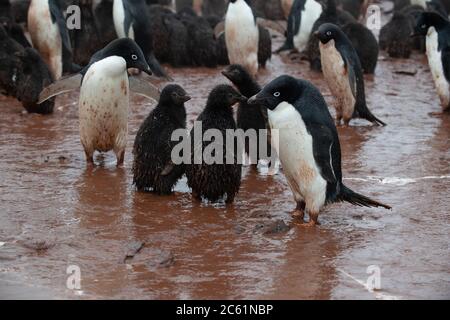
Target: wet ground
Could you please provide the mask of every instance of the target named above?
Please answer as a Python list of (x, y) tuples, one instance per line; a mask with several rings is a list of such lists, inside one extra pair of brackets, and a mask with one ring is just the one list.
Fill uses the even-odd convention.
[[(350, 128), (340, 128), (345, 183), (353, 189), (392, 205), (393, 210), (358, 208), (345, 203), (328, 206), (320, 216), (321, 226), (311, 229), (291, 225), (291, 213), (295, 205), (283, 174), (267, 176), (245, 167), (242, 187), (233, 206), (200, 204), (192, 201), (185, 179), (178, 183), (174, 196), (162, 197), (135, 192), (131, 183), (132, 144), (139, 125), (155, 105), (150, 101), (133, 96), (131, 107), (129, 140), (124, 168), (116, 168), (113, 153), (95, 159), (98, 165), (95, 169), (87, 168), (79, 138), (77, 112), (77, 93), (58, 97), (56, 112), (50, 116), (25, 114), (20, 104), (13, 99), (0, 96), (0, 155), (0, 298), (57, 298), (234, 299), (373, 299), (450, 298), (450, 115), (433, 115), (441, 110), (424, 55), (416, 54), (409, 60), (390, 61), (381, 54), (375, 77), (366, 79), (368, 103), (374, 114), (387, 123), (387, 127), (374, 127), (363, 121), (355, 121)], [(170, 73), (193, 98), (187, 105), (189, 126), (202, 109), (208, 92), (217, 84), (228, 82), (217, 69), (169, 69)], [(310, 72), (307, 63), (291, 63), (284, 57), (274, 56), (267, 69), (261, 72), (258, 81), (263, 84), (284, 73), (310, 80), (320, 88), (329, 103), (333, 101), (321, 75)], [(370, 292), (365, 286), (369, 268), (380, 268), (381, 290)], [(69, 289), (67, 283), (73, 266), (81, 271), (80, 290)], [(418, 71), (414, 77), (397, 71)]]

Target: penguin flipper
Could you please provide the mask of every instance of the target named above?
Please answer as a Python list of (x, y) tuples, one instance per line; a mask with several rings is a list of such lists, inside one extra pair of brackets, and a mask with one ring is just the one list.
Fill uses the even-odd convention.
[(160, 97), (160, 92), (158, 88), (152, 84), (146, 81), (133, 76), (129, 78), (129, 86), (131, 91), (137, 94), (154, 100), (158, 102)]
[(351, 64), (348, 58), (346, 57), (345, 56), (344, 61), (345, 65), (344, 66), (346, 72), (348, 76), (349, 83), (352, 93), (352, 94), (356, 101), (357, 99), (357, 81), (353, 66)]
[(72, 49), (69, 35), (66, 23), (66, 21), (62, 12), (62, 8), (61, 8), (59, 3), (58, 0), (50, 0), (49, 3), (49, 8), (51, 16), (52, 22), (54, 23), (56, 22), (58, 26), (59, 31), (64, 49), (71, 53)]
[(450, 47), (447, 47), (443, 49), (441, 53), (441, 57), (443, 68), (444, 75), (448, 83), (449, 81), (450, 83)]
[(79, 89), (82, 81), (82, 75), (79, 73), (72, 76), (62, 78), (46, 87), (42, 90), (39, 96), (38, 105), (53, 97), (64, 93)]
[(281, 35), (285, 35), (286, 33), (286, 28), (285, 28), (280, 24), (274, 21), (258, 17), (256, 19), (257, 26), (258, 25), (267, 29), (270, 29), (281, 34)]
[(135, 20), (135, 16), (136, 12), (133, 10), (133, 6), (127, 1), (122, 1), (123, 6), (124, 10), (125, 17), (124, 22), (124, 30), (126, 37), (129, 37), (129, 33), (132, 22)]
[(393, 208), (390, 206), (382, 203), (357, 193), (353, 191), (352, 190), (341, 183), (341, 190), (339, 200), (348, 202), (354, 205), (366, 207), (382, 207), (386, 209), (390, 210)]
[(214, 31), (214, 35), (216, 39), (219, 39), (220, 35), (225, 32), (225, 21), (221, 21), (215, 26)]

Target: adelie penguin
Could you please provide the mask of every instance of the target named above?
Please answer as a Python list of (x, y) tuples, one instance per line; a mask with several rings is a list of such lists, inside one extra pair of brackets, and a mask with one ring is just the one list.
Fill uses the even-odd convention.
[(315, 22), (320, 16), (323, 10), (322, 5), (318, 2), (314, 0), (295, 0), (289, 13), (287, 29), (286, 40), (282, 47), (276, 51), (278, 52), (295, 49), (299, 52), (301, 52), (305, 50)]
[[(237, 127), (246, 131), (252, 129), (254, 129), (258, 135), (258, 141), (255, 147), (258, 157), (255, 159), (250, 159), (256, 166), (259, 160), (265, 158), (260, 158), (261, 154), (260, 149), (261, 144), (265, 142), (259, 140), (259, 130), (265, 130), (269, 129), (267, 117), (267, 109), (259, 105), (248, 105), (247, 101), (243, 102), (240, 102), (237, 112)], [(238, 89), (240, 93), (246, 97), (250, 97), (256, 94), (261, 90), (260, 86), (242, 66), (238, 65), (230, 65), (223, 70), (222, 74), (232, 82)], [(269, 139), (266, 145), (267, 161), (271, 155), (271, 147)], [(245, 142), (245, 151), (247, 155), (251, 155), (250, 145), (248, 139)]]
[(72, 64), (72, 50), (68, 30), (66, 25), (66, 21), (63, 14), (64, 10), (61, 0), (32, 0), (28, 12), (28, 28), (33, 45), (39, 52), (49, 67), (55, 80), (59, 79), (63, 73), (68, 72), (78, 71), (81, 69), (77, 66)]
[(359, 58), (350, 41), (340, 28), (334, 24), (324, 23), (314, 35), (320, 40), (319, 46), (321, 55), (321, 60), (322, 70), (326, 81), (335, 99), (336, 115), (336, 123), (339, 125), (342, 119), (347, 126), (352, 118), (363, 118), (377, 125), (384, 125), (386, 124), (374, 116), (369, 110), (366, 103), (364, 81), (363, 74)]
[(147, 61), (156, 76), (165, 78), (171, 80), (156, 58), (153, 52), (153, 47), (152, 32), (146, 5), (145, 0), (114, 0), (113, 7), (113, 16), (115, 29), (118, 37), (121, 38), (127, 37), (136, 41), (143, 51)]
[(257, 24), (251, 8), (244, 0), (230, 0), (225, 17), (225, 38), (230, 64), (238, 64), (242, 65), (249, 71), (252, 76), (256, 76), (258, 69), (258, 56), (259, 34), (258, 26)]
[(106, 152), (113, 150), (116, 155), (118, 166), (123, 164), (128, 132), (129, 91), (157, 100), (159, 99), (159, 90), (146, 81), (133, 77), (128, 78), (127, 68), (136, 68), (149, 74), (153, 74), (139, 46), (132, 39), (126, 38), (114, 40), (104, 48), (93, 55), (89, 64), (79, 73), (67, 78), (62, 79), (41, 91), (40, 102), (44, 101), (59, 94), (80, 88), (79, 107), (79, 119), (80, 137), (86, 156), (87, 162), (93, 164), (93, 151)]
[(424, 12), (419, 15), (414, 31), (413, 35), (426, 35), (426, 52), (429, 65), (441, 103), (442, 107), (444, 111), (450, 111), (450, 22), (437, 13), (431, 12)]
[[(226, 145), (226, 130), (236, 130), (236, 125), (233, 115), (232, 106), (237, 103), (247, 101), (247, 98), (238, 93), (234, 88), (228, 85), (217, 85), (210, 93), (208, 97), (206, 106), (197, 119), (191, 132), (191, 163), (186, 166), (186, 174), (189, 187), (192, 189), (193, 197), (199, 201), (203, 198), (212, 202), (216, 202), (225, 196), (227, 205), (232, 203), (239, 190), (241, 182), (241, 172), (242, 166), (237, 159), (242, 156), (236, 154), (237, 150), (227, 150)], [(216, 142), (214, 137), (206, 138), (204, 136), (209, 129), (215, 129), (220, 131), (223, 144), (217, 141)], [(196, 124), (201, 123), (202, 128), (195, 132)], [(227, 156), (233, 159), (233, 163), (227, 164)], [(212, 157), (208, 160), (204, 156)], [(222, 152), (217, 151), (223, 148)], [(233, 154), (228, 154), (228, 152), (233, 152)]]
[(172, 162), (171, 157), (172, 149), (178, 142), (171, 139), (173, 132), (178, 129), (186, 129), (186, 112), (184, 104), (191, 99), (179, 85), (167, 85), (162, 91), (159, 102), (155, 109), (148, 116), (141, 126), (136, 136), (133, 151), (134, 160), (133, 165), (133, 182), (138, 191), (148, 191), (162, 195), (166, 195), (172, 193), (173, 188), (184, 173), (185, 169), (184, 164), (176, 165)]
[(338, 134), (325, 100), (316, 87), (307, 81), (296, 79), (289, 76), (280, 76), (265, 86), (261, 92), (249, 99), (248, 103), (263, 105), (268, 109), (268, 116), (271, 129), (278, 129), (278, 141), (272, 141), (272, 145), (276, 147), (287, 181), (293, 193), (297, 205), (295, 215), (303, 222), (306, 209), (310, 217), (308, 226), (318, 225), (318, 217), (321, 209), (328, 204), (345, 201), (358, 206), (391, 208), (389, 206), (354, 192), (343, 184), (341, 168), (341, 152)]

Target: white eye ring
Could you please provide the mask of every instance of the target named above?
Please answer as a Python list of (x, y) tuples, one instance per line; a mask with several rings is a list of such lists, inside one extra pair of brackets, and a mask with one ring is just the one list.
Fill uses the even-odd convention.
[(133, 54), (132, 53), (132, 57), (131, 55), (132, 60), (137, 60), (138, 59), (137, 55)]
[(273, 94), (275, 97), (279, 97), (280, 96), (280, 92), (276, 92)]
[(326, 32), (327, 36), (331, 36), (331, 31), (328, 31)]

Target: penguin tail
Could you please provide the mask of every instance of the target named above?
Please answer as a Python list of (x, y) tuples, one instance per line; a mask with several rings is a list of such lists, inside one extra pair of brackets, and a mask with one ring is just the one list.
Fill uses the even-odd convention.
[(391, 206), (384, 204), (357, 193), (353, 191), (344, 185), (342, 183), (341, 192), (341, 200), (344, 201), (348, 202), (354, 205), (366, 207), (382, 207), (386, 209), (391, 210), (392, 208)]
[(367, 106), (363, 106), (355, 109), (354, 117), (357, 117), (365, 119), (372, 123), (377, 125), (378, 126), (386, 126), (386, 123), (382, 121), (373, 115), (367, 107)]

